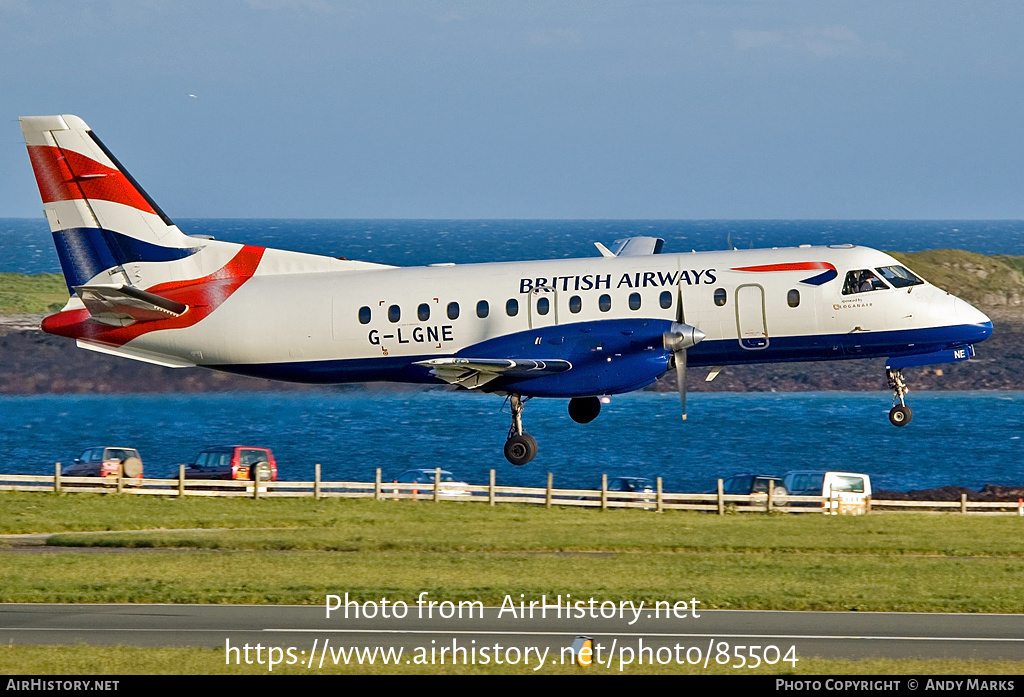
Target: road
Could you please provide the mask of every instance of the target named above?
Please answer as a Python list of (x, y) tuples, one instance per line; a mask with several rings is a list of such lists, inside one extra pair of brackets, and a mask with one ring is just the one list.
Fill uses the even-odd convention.
[[(615, 660), (638, 655), (642, 646), (653, 660), (667, 657), (728, 662), (781, 661), (787, 656), (841, 658), (951, 658), (1024, 661), (1024, 618), (1016, 615), (830, 612), (733, 611), (711, 610), (667, 618), (643, 607), (637, 614), (628, 605), (613, 617), (601, 617), (599, 604), (580, 618), (567, 618), (564, 602), (560, 612), (550, 607), (543, 618), (538, 606), (532, 619), (506, 608), (464, 609), (461, 620), (455, 607), (433, 606), (433, 617), (427, 617), (428, 606), (418, 607), (414, 600), (408, 603), (405, 618), (382, 618), (382, 605), (362, 606), (378, 616), (354, 618), (355, 609), (334, 611), (328, 620), (325, 606), (0, 604), (0, 643), (20, 645), (69, 644), (238, 648), (237, 659), (264, 663), (272, 646), (315, 668), (322, 659), (332, 661), (332, 651), (352, 647), (402, 648), (405, 653), (434, 651), (435, 661), (442, 650), (489, 650), (492, 655), (518, 646), (517, 656), (530, 655), (534, 662), (547, 647), (551, 661), (578, 636), (586, 636)], [(388, 605), (390, 615), (397, 607)]]

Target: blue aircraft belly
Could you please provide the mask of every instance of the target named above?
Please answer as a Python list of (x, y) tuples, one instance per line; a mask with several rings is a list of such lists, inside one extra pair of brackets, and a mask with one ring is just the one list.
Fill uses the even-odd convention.
[[(463, 349), (455, 355), (469, 358), (560, 359), (572, 362), (572, 370), (527, 379), (499, 377), (483, 386), (484, 391), (516, 392), (524, 396), (567, 397), (628, 392), (649, 385), (668, 369), (670, 353), (663, 348), (661, 336), (672, 325), (668, 320), (640, 319), (636, 320), (611, 320), (544, 327), (495, 338)], [(982, 341), (992, 334), (991, 323), (947, 327), (859, 333), (855, 334), (770, 337), (766, 347), (754, 350), (743, 348), (737, 339), (704, 340), (687, 351), (689, 366), (716, 366), (740, 364), (906, 356), (933, 353)], [(425, 367), (414, 363), (447, 355), (443, 354), (211, 366), (219, 370), (258, 377), (313, 384), (332, 384), (383, 381), (431, 384), (443, 383)]]

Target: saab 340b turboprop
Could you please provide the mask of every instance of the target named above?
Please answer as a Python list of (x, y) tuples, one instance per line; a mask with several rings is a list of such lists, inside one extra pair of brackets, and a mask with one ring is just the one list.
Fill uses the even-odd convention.
[(181, 233), (78, 116), (21, 117), (21, 125), (70, 296), (64, 309), (42, 320), (43, 331), (75, 339), (79, 347), (165, 366), (196, 366), (271, 379), (312, 383), (383, 381), (448, 384), (509, 397), (512, 417), (504, 454), (512, 464), (527, 464), (537, 453), (537, 441), (523, 430), (523, 402), (530, 397), (569, 398), (569, 416), (584, 424), (599, 415), (602, 396), (640, 389), (675, 367), (684, 417), (686, 367), (740, 364), (884, 357), (893, 399), (890, 421), (900, 427), (911, 420), (902, 368), (965, 360), (993, 330), (989, 318), (964, 301), (924, 281), (892, 257), (870, 248), (844, 245), (664, 254), (661, 239), (640, 237), (623, 240), (594, 258), (402, 268), (227, 242)]

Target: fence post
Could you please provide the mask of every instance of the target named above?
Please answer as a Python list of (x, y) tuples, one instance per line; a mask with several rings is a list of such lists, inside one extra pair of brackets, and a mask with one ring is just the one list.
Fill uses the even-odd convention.
[(717, 497), (718, 515), (724, 515), (724, 492), (723, 479), (719, 478), (717, 481)]
[(967, 497), (965, 493), (961, 493), (961, 504), (960, 511), (963, 515), (967, 513)]
[(441, 471), (440, 467), (436, 467), (435, 469), (434, 486), (433, 499), (435, 503), (439, 502), (439, 498), (440, 492), (439, 493), (440, 485)]
[(607, 507), (607, 474), (602, 474), (601, 495), (601, 509), (606, 511)]
[(382, 470), (378, 466), (375, 473), (375, 482), (374, 499), (379, 501), (382, 497)]
[(319, 500), (321, 497), (321, 464), (316, 462), (315, 467), (314, 492), (313, 494), (315, 500)]
[(254, 499), (259, 499), (260, 479), (260, 471), (257, 466), (254, 471), (255, 471), (254, 488)]
[(766, 506), (766, 512), (771, 513), (773, 508), (774, 500), (774, 488), (775, 490), (774, 480), (769, 479)]
[(54, 493), (61, 493), (61, 462), (56, 462), (55, 466), (54, 489)]
[(180, 466), (179, 464), (178, 487), (178, 496), (182, 498), (185, 494), (185, 467), (182, 463)]
[(119, 494), (123, 492), (123, 485), (124, 469), (123, 462), (118, 464), (118, 470), (116, 492)]
[(658, 476), (656, 480), (657, 488), (656, 494), (657, 498), (657, 504), (656, 511), (659, 513), (663, 512), (663, 490), (662, 477)]
[(552, 504), (553, 473), (549, 472), (547, 475), (547, 482), (546, 497), (545, 504), (546, 508), (551, 508)]
[(496, 502), (495, 479), (496, 481), (495, 470), (491, 468), (489, 476), (489, 505), (494, 506)]

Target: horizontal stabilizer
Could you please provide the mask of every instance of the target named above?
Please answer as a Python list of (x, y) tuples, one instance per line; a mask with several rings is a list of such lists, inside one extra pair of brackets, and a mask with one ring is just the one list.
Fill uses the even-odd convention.
[(189, 308), (185, 305), (127, 285), (84, 285), (75, 287), (74, 290), (96, 321), (113, 326), (127, 326), (137, 322), (155, 321), (180, 316)]
[(195, 363), (176, 357), (135, 348), (109, 346), (79, 339), (76, 343), (78, 347), (96, 352), (130, 359), (165, 367), (175, 368), (196, 367)]
[(498, 359), (449, 357), (420, 361), (416, 364), (429, 367), (432, 374), (448, 383), (472, 389), (483, 385), (498, 377), (516, 377), (537, 376), (568, 371), (573, 367), (569, 361), (559, 359), (549, 360), (519, 359)]

